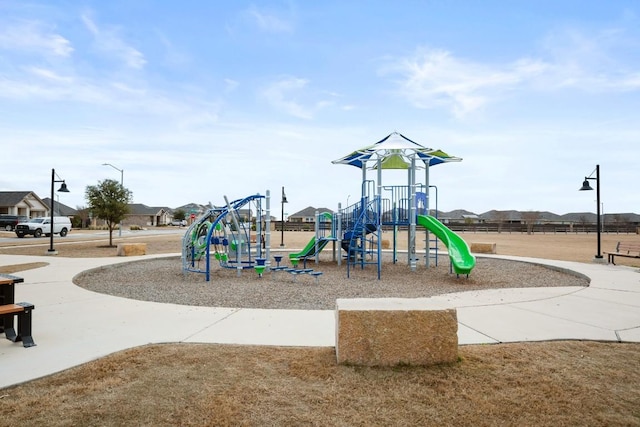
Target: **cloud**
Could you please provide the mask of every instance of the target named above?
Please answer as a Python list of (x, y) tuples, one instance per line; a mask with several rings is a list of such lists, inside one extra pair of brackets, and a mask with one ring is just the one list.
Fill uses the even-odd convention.
[(292, 77), (287, 77), (272, 83), (267, 88), (263, 90), (262, 95), (271, 105), (277, 109), (285, 112), (295, 117), (306, 119), (312, 118), (312, 111), (299, 103), (293, 96), (298, 93), (307, 86), (308, 81), (304, 79)]
[(236, 90), (240, 83), (237, 81), (229, 78), (225, 78), (224, 80), (225, 86), (225, 92), (230, 93), (228, 92), (232, 92)]
[(635, 54), (640, 46), (635, 37), (629, 35), (627, 31), (621, 28), (610, 28), (588, 34), (573, 28), (566, 28), (548, 33), (541, 43), (543, 54), (549, 57), (548, 61), (551, 65), (542, 80), (545, 85), (553, 89), (575, 89), (591, 93), (598, 93), (614, 91), (634, 91), (640, 88), (640, 74)]
[(72, 82), (74, 80), (70, 77), (64, 76), (59, 75), (59, 74), (52, 70), (39, 67), (29, 67), (25, 70), (31, 74), (40, 78), (56, 83), (67, 84)]
[(399, 93), (410, 101), (415, 107), (424, 109), (443, 107), (452, 111), (456, 116), (460, 117), (480, 109), (490, 102), (496, 93), (516, 86), (535, 75), (543, 72), (547, 67), (545, 63), (525, 59), (519, 60), (514, 63), (500, 66), (479, 63), (459, 58), (445, 50), (435, 49), (420, 51), (412, 57), (405, 58), (387, 67), (382, 73), (394, 72), (402, 76), (398, 83)]
[(521, 57), (506, 63), (479, 62), (457, 56), (444, 49), (420, 49), (413, 55), (402, 58), (394, 58), (381, 68), (381, 74), (396, 76), (397, 93), (417, 108), (428, 109), (444, 108), (459, 118), (478, 111), (515, 91), (535, 91), (548, 93), (564, 90), (577, 90), (590, 93), (601, 93), (615, 91), (634, 91), (640, 89), (640, 73), (633, 59), (638, 46), (626, 39), (622, 30), (608, 29), (592, 35), (573, 29), (567, 29), (548, 34), (543, 40), (540, 51), (536, 56)]
[(276, 33), (289, 33), (293, 31), (293, 24), (288, 20), (284, 19), (272, 12), (267, 12), (263, 10), (259, 9), (255, 6), (251, 6), (246, 12), (247, 14), (260, 29), (267, 32)]
[(9, 24), (0, 29), (0, 49), (33, 52), (50, 56), (67, 57), (71, 55), (74, 50), (69, 40), (49, 29), (42, 23), (34, 21), (22, 21)]
[(342, 96), (336, 93), (324, 90), (310, 88), (308, 79), (287, 76), (273, 82), (268, 85), (262, 90), (261, 95), (272, 107), (280, 111), (295, 117), (303, 119), (313, 119), (315, 115), (321, 111), (333, 108), (343, 111), (351, 110), (354, 106), (346, 106), (338, 105), (337, 100)]
[(142, 69), (147, 62), (142, 53), (128, 44), (120, 37), (118, 28), (108, 28), (104, 29), (99, 27), (89, 15), (83, 14), (81, 18), (85, 26), (94, 37), (96, 48), (108, 55), (116, 58), (130, 68), (137, 69)]
[(189, 54), (182, 50), (178, 49), (166, 34), (158, 30), (155, 31), (155, 32), (159, 41), (163, 45), (164, 49), (164, 57), (165, 63), (173, 67), (186, 67), (191, 63), (192, 59)]

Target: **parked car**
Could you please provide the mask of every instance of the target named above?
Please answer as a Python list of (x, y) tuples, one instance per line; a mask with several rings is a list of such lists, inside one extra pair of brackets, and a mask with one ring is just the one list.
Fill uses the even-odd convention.
[(169, 224), (169, 225), (174, 226), (185, 226), (187, 225), (187, 221), (185, 220), (177, 220), (173, 219)]
[(43, 233), (46, 236), (50, 236), (51, 233), (58, 234), (62, 237), (65, 237), (72, 228), (70, 219), (67, 217), (53, 217), (53, 230), (51, 230), (51, 217), (41, 217), (39, 218), (34, 218), (24, 222), (20, 222), (15, 228), (15, 232), (18, 237), (22, 238), (26, 235), (32, 235), (36, 238), (40, 237)]
[(13, 231), (19, 222), (23, 222), (28, 220), (28, 216), (8, 215), (2, 214), (4, 215), (0, 215), (0, 229), (3, 229), (7, 231)]

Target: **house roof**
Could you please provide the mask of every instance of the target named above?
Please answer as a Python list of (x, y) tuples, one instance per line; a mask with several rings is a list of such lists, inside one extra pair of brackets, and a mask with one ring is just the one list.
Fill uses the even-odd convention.
[(289, 215), (289, 218), (296, 217), (315, 217), (316, 211), (321, 212), (319, 213), (325, 212), (329, 212), (333, 213), (334, 212), (330, 209), (324, 208), (317, 208), (310, 206), (307, 207), (293, 214)]
[(462, 209), (456, 209), (458, 210), (453, 210), (449, 212), (440, 212), (440, 217), (454, 220), (458, 219), (471, 218), (475, 218), (476, 213)]
[[(640, 215), (633, 213), (607, 213), (603, 215), (603, 220), (607, 223), (625, 222), (634, 223), (640, 223)], [(585, 222), (590, 223), (596, 222), (597, 215), (595, 213), (587, 212), (580, 212), (576, 213), (569, 213), (561, 216), (560, 218), (565, 221), (577, 223)]]
[(43, 208), (47, 208), (50, 204), (45, 204), (45, 202), (37, 196), (34, 192), (30, 191), (0, 191), (0, 207), (12, 207), (24, 202), (29, 205), (33, 210), (33, 200), (34, 200), (41, 204)]
[(628, 221), (634, 223), (639, 223), (640, 221), (640, 215), (633, 213), (613, 213), (609, 214), (604, 214), (604, 217), (608, 222), (610, 217), (614, 222), (618, 219), (625, 221)]
[[(64, 216), (73, 216), (78, 214), (77, 210), (57, 201), (56, 202), (54, 206), (54, 211), (55, 211), (57, 215)], [(44, 198), (43, 201), (47, 206), (51, 206), (51, 199), (49, 198)]]
[[(188, 204), (181, 206), (177, 207), (171, 211), (180, 210), (181, 210), (188, 214), (193, 213), (200, 213), (205, 211), (210, 208), (205, 205), (194, 203), (188, 203)], [(209, 206), (212, 207), (210, 203), (209, 202)]]
[(142, 204), (129, 204), (129, 215), (156, 215), (160, 214), (164, 211), (165, 212), (171, 212), (170, 208), (164, 207), (150, 207), (146, 205)]
[(520, 221), (522, 216), (520, 211), (513, 210), (492, 210), (483, 213), (479, 215), (481, 219), (490, 220), (515, 221)]
[(4, 191), (0, 193), (0, 207), (11, 207), (16, 205), (26, 198), (27, 196), (31, 195), (36, 198), (39, 199), (37, 195), (30, 191)]

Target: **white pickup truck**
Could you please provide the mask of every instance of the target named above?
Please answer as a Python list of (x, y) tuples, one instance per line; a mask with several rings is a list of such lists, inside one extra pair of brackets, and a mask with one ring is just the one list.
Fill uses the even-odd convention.
[[(15, 228), (15, 232), (18, 237), (22, 238), (26, 235), (32, 235), (36, 238), (40, 237), (43, 233), (46, 236), (50, 236), (51, 232), (51, 218), (49, 217), (30, 218), (28, 221), (18, 223)], [(62, 237), (66, 236), (72, 227), (71, 224), (70, 219), (66, 217), (53, 217), (53, 234), (58, 234)]]

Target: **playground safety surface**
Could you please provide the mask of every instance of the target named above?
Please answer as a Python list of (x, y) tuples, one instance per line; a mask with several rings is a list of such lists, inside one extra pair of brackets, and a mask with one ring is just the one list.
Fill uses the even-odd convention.
[(235, 269), (215, 267), (211, 275), (211, 281), (207, 283), (203, 274), (193, 273), (182, 274), (180, 257), (158, 258), (108, 266), (84, 272), (74, 278), (74, 283), (88, 290), (131, 299), (198, 306), (280, 309), (333, 310), (337, 298), (423, 298), (450, 293), (491, 289), (572, 286), (586, 286), (590, 283), (586, 277), (540, 265), (496, 258), (479, 257), (475, 269), (468, 278), (450, 273), (448, 257), (440, 255), (438, 265), (431, 259), (431, 268), (421, 264), (412, 272), (407, 264), (406, 254), (393, 264), (391, 254), (386, 253), (379, 281), (375, 265), (351, 267), (348, 279), (346, 264), (339, 265), (327, 254), (323, 254), (319, 263), (309, 260), (305, 266), (323, 274), (316, 280), (313, 276), (302, 274), (292, 275), (284, 271), (265, 273), (260, 277), (251, 269), (245, 269), (239, 276)]

